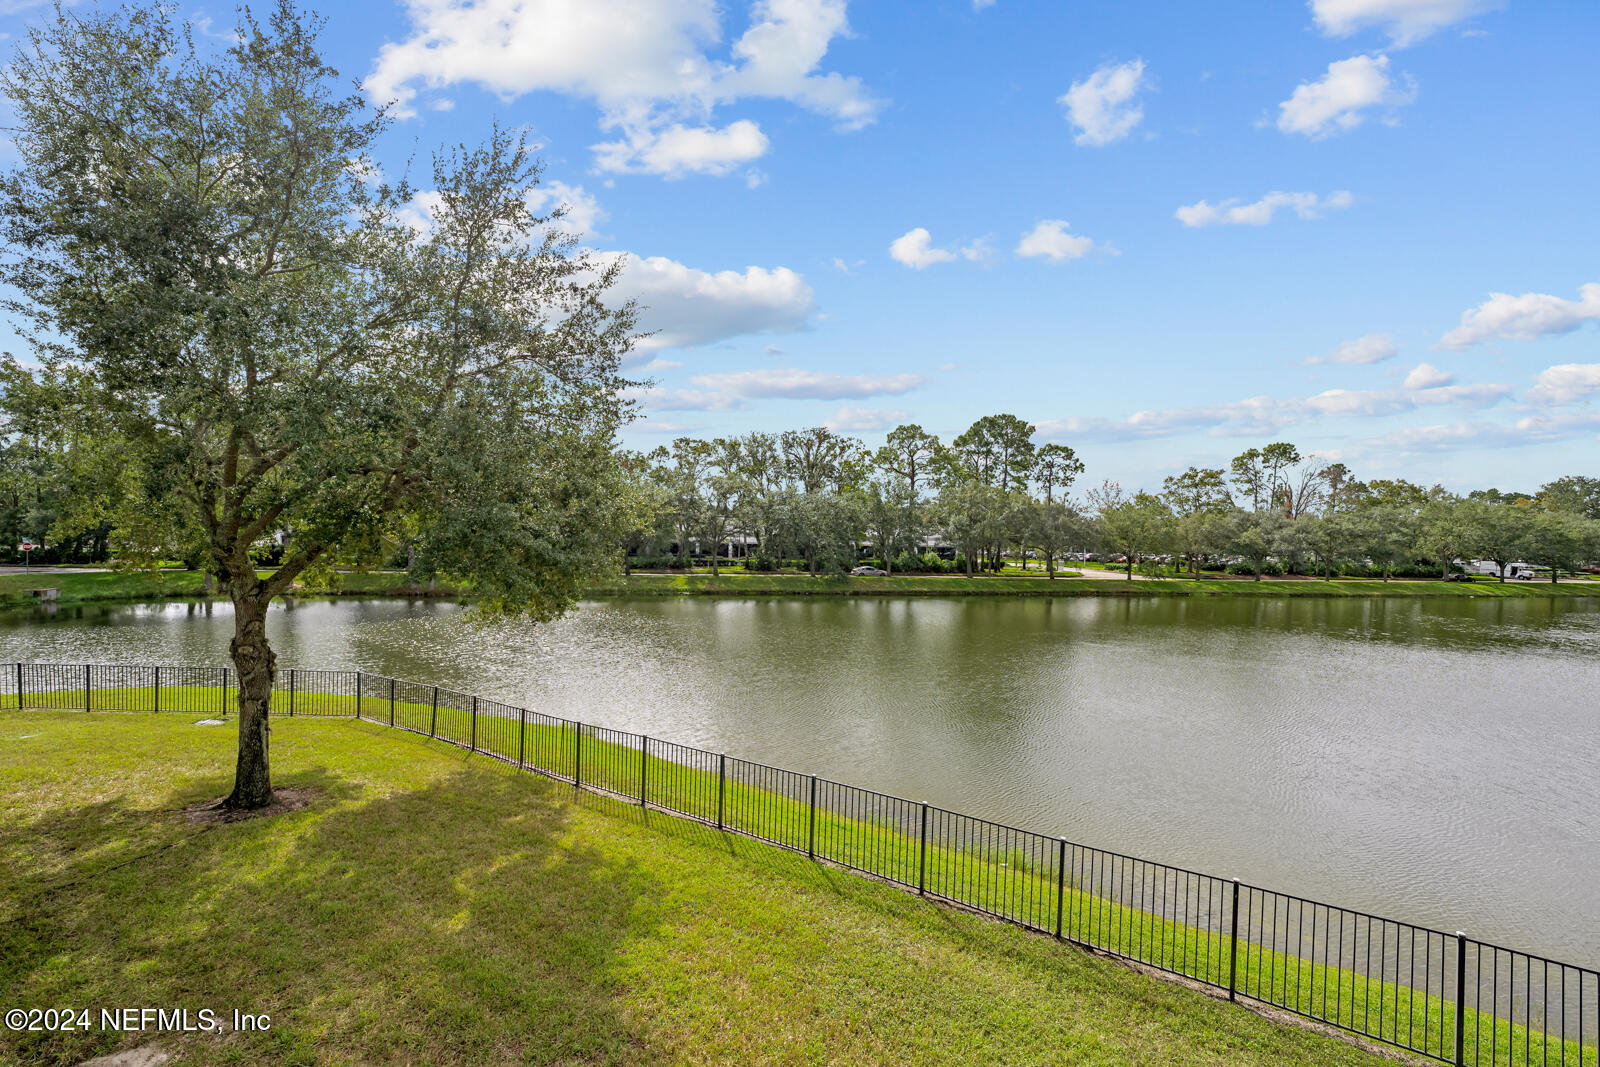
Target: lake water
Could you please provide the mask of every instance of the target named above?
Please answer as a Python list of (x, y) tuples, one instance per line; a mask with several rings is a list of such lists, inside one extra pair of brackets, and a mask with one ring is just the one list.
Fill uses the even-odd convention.
[[(557, 715), (649, 734), (849, 782), (1032, 829), (1593, 966), (1600, 963), (1600, 600), (1311, 600), (1114, 598), (824, 600), (674, 600), (590, 603), (555, 625), (467, 623), (453, 604), (303, 601), (273, 611), (268, 628), (284, 666), (357, 668), (450, 686)], [(233, 620), (225, 604), (81, 608), (0, 617), (0, 660), (148, 663), (224, 663)]]

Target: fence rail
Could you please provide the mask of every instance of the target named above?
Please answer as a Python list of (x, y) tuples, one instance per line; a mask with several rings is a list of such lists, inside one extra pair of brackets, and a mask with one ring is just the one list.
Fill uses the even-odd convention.
[[(1238, 998), (1265, 1004), (1443, 1062), (1472, 1067), (1600, 1067), (1600, 972), (1502, 946), (1036, 833), (855, 786), (630, 732), (567, 720), (448, 689), (368, 672), (295, 669), (280, 670), (273, 685), (273, 713), (299, 717), (353, 717), (429, 736), (550, 777), (750, 837), (1096, 950), (1205, 983)], [(0, 664), (0, 707), (82, 711), (175, 712), (227, 716), (239, 690), (231, 667)]]

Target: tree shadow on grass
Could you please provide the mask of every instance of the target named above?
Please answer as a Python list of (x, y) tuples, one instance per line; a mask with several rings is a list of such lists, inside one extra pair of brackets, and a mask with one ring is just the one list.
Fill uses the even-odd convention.
[[(373, 797), (326, 768), (284, 776), (284, 783), (318, 790), (320, 801), (307, 811), (197, 830), (174, 811), (172, 830), (121, 848), (90, 848), (23, 890), (21, 921), (0, 934), (0, 987), (11, 1004), (212, 1008), (231, 1020), (232, 1009), (272, 1016), (271, 1032), (234, 1035), (0, 1034), (0, 1063), (9, 1051), (26, 1063), (75, 1063), (88, 1055), (155, 1040), (191, 1062), (536, 1063), (640, 1059), (642, 1034), (616, 1010), (607, 965), (635, 937), (646, 936), (657, 922), (652, 879), (639, 866), (609, 858), (568, 835), (566, 790), (534, 778), (463, 765), (416, 789)], [(33, 829), (90, 841), (99, 828), (136, 814), (111, 801), (48, 814), (48, 825)], [(189, 790), (165, 806), (176, 810), (194, 802)]]

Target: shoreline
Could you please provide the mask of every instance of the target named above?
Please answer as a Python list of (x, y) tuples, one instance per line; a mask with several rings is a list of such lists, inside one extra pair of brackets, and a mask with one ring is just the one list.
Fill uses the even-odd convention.
[[(984, 576), (810, 577), (806, 575), (637, 573), (601, 580), (584, 593), (583, 599), (842, 597), (869, 598), (982, 597), (1189, 597), (1418, 599), (1423, 598), (1532, 599), (1600, 599), (1600, 581), (1454, 583), (1434, 580), (1302, 579), (1285, 580), (1149, 579), (1130, 581), (1124, 578)], [(201, 576), (191, 572), (60, 571), (0, 575), (0, 611), (26, 611), (47, 603), (59, 607), (186, 600), (227, 600), (204, 590)], [(467, 600), (470, 596), (452, 587), (426, 588), (405, 584), (398, 572), (341, 572), (338, 589), (294, 590), (299, 597), (431, 600)], [(59, 589), (54, 601), (36, 600), (30, 589)]]
[(1414, 599), (1418, 598), (1561, 599), (1600, 597), (1600, 582), (1579, 581), (1531, 583), (1487, 581), (1467, 583), (1417, 580), (1317, 579), (1271, 580), (1168, 579), (1128, 580), (1124, 578), (1059, 577), (1053, 581), (1042, 577), (897, 576), (885, 578), (813, 578), (803, 575), (731, 575), (638, 573), (600, 583), (586, 595), (599, 599), (670, 597), (984, 597), (1244, 597)]

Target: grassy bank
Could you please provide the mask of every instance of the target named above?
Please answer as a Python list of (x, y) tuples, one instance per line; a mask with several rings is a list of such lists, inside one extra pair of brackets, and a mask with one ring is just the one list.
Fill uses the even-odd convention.
[(1467, 583), (1437, 581), (1319, 580), (1134, 580), (1098, 577), (1062, 577), (1053, 581), (1040, 577), (893, 576), (886, 578), (834, 578), (768, 574), (682, 575), (651, 573), (620, 577), (598, 585), (592, 595), (610, 597), (703, 596), (1099, 596), (1361, 597), (1412, 598), (1418, 597), (1553, 598), (1600, 596), (1600, 582), (1537, 583), (1480, 581)]
[[(205, 595), (203, 577), (196, 572), (166, 570), (154, 573), (139, 571), (82, 572), (63, 569), (20, 574), (0, 574), (0, 611), (28, 607), (40, 602), (29, 591), (41, 588), (59, 589), (58, 605), (104, 602), (142, 602), (173, 598), (193, 598)], [(353, 572), (339, 574), (337, 587), (316, 595), (394, 596), (398, 597), (455, 596), (454, 591), (446, 589), (427, 590), (408, 585), (403, 574), (396, 572)]]
[[(475, 725), (466, 710), (401, 699), (392, 705), (386, 696), (367, 694), (362, 709), (367, 716), (385, 721), (392, 713), (397, 724), (508, 755), (526, 755), (528, 761), (570, 778), (581, 763), (583, 781), (637, 796), (642, 772), (650, 783), (650, 803), (694, 814), (708, 821), (725, 818), (725, 825), (804, 850), (809, 844), (837, 863), (874, 872), (911, 887), (924, 880), (929, 893), (957, 897), (980, 909), (1049, 929), (1053, 918), (1063, 923), (1067, 936), (1214, 981), (1226, 981), (1227, 939), (1217, 930), (1188, 925), (1180, 915), (1151, 914), (1135, 902), (1107, 898), (1105, 887), (1082, 876), (1091, 869), (1087, 861), (1068, 878), (1060, 913), (1056, 912), (1057, 879), (1051, 864), (1054, 847), (1041, 854), (1018, 842), (949, 848), (938, 835), (930, 839), (925, 859), (919, 855), (915, 833), (892, 823), (859, 821), (827, 809), (840, 795), (825, 787), (814, 825), (805, 803), (755, 787), (771, 780), (753, 768), (729, 759), (728, 781), (719, 787), (717, 773), (653, 755), (642, 764), (639, 749), (588, 735), (579, 750), (572, 727), (529, 721), (519, 735), (518, 722), (481, 713)], [(180, 747), (179, 765), (192, 765), (193, 782), (181, 776), (166, 808), (181, 808), (186, 797), (223, 792), (231, 728), (194, 728), (191, 716), (98, 716), (12, 711), (0, 720), (0, 739), (23, 754), (0, 760), (0, 786), (11, 787), (18, 777), (75, 773), (49, 764), (62, 755), (78, 757), (72, 746), (86, 746), (82, 761), (106, 761), (119, 785), (124, 774), (155, 788), (145, 777), (150, 770), (123, 756), (125, 751), (155, 753), (165, 744)], [(1431, 1033), (1431, 1048), (1446, 1040), (1452, 1008), (1434, 995), (1425, 995), (1390, 981), (1378, 981), (1244, 941), (1238, 957), (1239, 986), (1245, 990), (1270, 990), (1272, 998), (1306, 1014), (1350, 1016), (1349, 1023), (1372, 1033), (1418, 1042)], [(280, 719), (275, 731), (275, 756), (282, 784), (293, 786), (307, 781), (303, 774), (282, 775), (286, 760), (291, 768), (303, 767), (308, 756), (322, 767), (340, 767), (339, 781), (349, 767), (382, 766), (385, 777), (381, 789), (409, 789), (417, 775), (433, 783), (426, 767), (409, 767), (404, 761), (420, 760), (431, 767), (458, 767), (462, 757), (425, 740), (347, 721), (308, 723), (303, 716), (352, 714), (353, 698), (300, 693), (300, 720)], [(105, 798), (103, 786), (88, 780), (46, 800), (50, 785), (40, 785), (38, 794), (20, 799), (22, 818), (0, 806), (0, 820), (14, 831), (7, 853), (31, 857), (48, 837), (50, 849), (87, 850), (89, 856), (115, 864), (123, 854), (145, 855), (153, 841), (127, 849), (65, 833), (65, 844), (52, 843), (64, 834), (40, 804), (49, 809)], [(1545, 1042), (1518, 1027), (1470, 1012), (1467, 1029), (1486, 1054), (1496, 1047), (1504, 1057), (1530, 1042), (1541, 1055), (1570, 1056), (1575, 1064), (1592, 1062), (1596, 1050)], [(652, 828), (670, 836), (664, 847), (675, 851), (683, 841), (715, 842), (763, 868), (781, 868), (786, 877), (797, 873), (786, 858), (738, 838), (702, 834), (690, 826), (656, 815), (640, 816)], [(454, 796), (448, 792), (434, 796), (442, 805), (437, 826), (422, 813), (406, 831), (455, 838), (449, 821), (467, 813), (454, 811)], [(373, 897), (363, 883), (370, 877), (389, 877), (372, 856), (373, 868), (347, 867), (337, 882), (359, 902)], [(149, 690), (94, 691), (90, 699), (95, 708), (149, 707)], [(892, 1047), (897, 1057), (957, 1060), (956, 1049), (930, 1040)], [(769, 965), (811, 970), (816, 962), (777, 943), (769, 945)], [(192, 707), (220, 706), (221, 695), (190, 687), (168, 695)], [(713, 877), (713, 886), (699, 885), (701, 904), (714, 911), (722, 875), (700, 871), (697, 882)], [(623, 806), (581, 799), (577, 806), (632, 823)], [(930, 949), (917, 930), (908, 930), (902, 951), (921, 959)], [(782, 920), (734, 935), (782, 940)], [(540, 799), (573, 797), (569, 789), (541, 782), (529, 786)], [(1, 886), (7, 899), (21, 899), (26, 909), (30, 876), (24, 875), (19, 886)], [(479, 758), (475, 771), (492, 779), (507, 772), (503, 765)], [(697, 1026), (676, 1053), (700, 1055), (697, 1043), (705, 1036)], [(612, 823), (597, 823), (584, 830), (585, 841), (615, 828)], [(525, 896), (504, 906), (548, 907), (548, 903)], [(51, 995), (71, 999), (72, 989), (45, 986), (39, 996)], [(43, 739), (45, 759), (27, 754), (27, 742)], [(12, 986), (14, 977), (27, 987), (27, 976), (0, 973), (0, 989)], [(1180, 1049), (1167, 1049), (1161, 1056), (1180, 1062), (1192, 1062)], [(1076, 967), (1080, 958), (1074, 950), (1055, 949), (1066, 957), (1064, 966)], [(118, 821), (108, 828), (114, 841), (129, 829)], [(831, 1041), (820, 1046), (830, 1059), (842, 1055)], [(768, 884), (761, 891), (765, 900), (786, 890)], [(173, 960), (146, 961), (146, 966), (165, 971)], [(1132, 892), (1121, 871), (1114, 871), (1114, 884)], [(216, 758), (208, 779), (202, 768), (207, 753)], [(158, 923), (181, 923), (183, 917), (158, 915)], [(822, 878), (838, 891), (847, 888), (825, 873)], [(367, 1052), (352, 1045), (347, 1055), (365, 1059)], [(451, 777), (449, 790), (459, 790), (467, 780)], [(330, 773), (322, 769), (312, 776), (314, 785)], [(860, 975), (839, 975), (842, 981), (859, 983)], [(1199, 1056), (1193, 1062), (1237, 1062)], [(267, 974), (262, 981), (281, 981), (283, 975)], [(869, 899), (869, 889), (847, 895)], [(384, 899), (371, 898), (372, 906), (387, 906)], [(612, 1057), (609, 1052), (601, 1059), (631, 1060), (631, 1056)], [(269, 860), (266, 869), (277, 870), (277, 860)], [(977, 921), (952, 915), (952, 922)], [(283, 733), (291, 744), (286, 758)], [(161, 817), (153, 817), (158, 831), (163, 825)], [(891, 1046), (874, 1046), (887, 1055)], [(678, 761), (693, 759), (679, 752)], [(99, 904), (113, 903), (100, 895)]]
[[(755, 844), (585, 794), (419, 738), (356, 722), (279, 721), (273, 735), (279, 786), (310, 790), (310, 807), (266, 820), (197, 827), (180, 810), (225, 791), (233, 741), (230, 729), (193, 726), (189, 717), (10, 712), (0, 719), (0, 938), (7, 1006), (182, 1005), (270, 1014), (269, 1033), (165, 1035), (160, 1042), (186, 1063), (472, 1062), (1374, 1063), (1379, 1059), (1334, 1039), (1283, 1025), (1010, 927), (932, 906), (900, 892)], [(63, 1064), (150, 1038), (93, 1032), (68, 1035), (0, 1033), (0, 1061)]]
[[(1600, 582), (1529, 583), (1338, 580), (1264, 580), (1260, 582), (1211, 579), (1131, 581), (1106, 577), (1061, 577), (1053, 581), (1040, 577), (893, 576), (886, 578), (817, 578), (796, 574), (673, 574), (641, 573), (597, 582), (589, 595), (605, 598), (684, 596), (750, 597), (755, 596), (1119, 596), (1374, 597), (1405, 598), (1441, 596), (1537, 598), (1600, 596)], [(38, 604), (30, 589), (59, 588), (57, 604), (128, 603), (204, 596), (203, 579), (195, 572), (81, 572), (61, 571), (0, 575), (0, 610), (22, 609)], [(334, 587), (305, 591), (311, 596), (455, 598), (459, 592), (449, 588), (424, 589), (407, 583), (400, 572), (341, 572)]]

